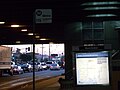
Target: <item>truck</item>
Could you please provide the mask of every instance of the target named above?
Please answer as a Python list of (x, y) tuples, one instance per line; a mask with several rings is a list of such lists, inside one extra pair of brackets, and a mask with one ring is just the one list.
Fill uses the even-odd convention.
[(11, 66), (12, 53), (11, 48), (12, 47), (2, 46), (1, 44), (0, 49), (0, 76), (2, 76), (4, 72), (5, 73), (6, 73), (12, 76), (13, 74), (13, 70)]

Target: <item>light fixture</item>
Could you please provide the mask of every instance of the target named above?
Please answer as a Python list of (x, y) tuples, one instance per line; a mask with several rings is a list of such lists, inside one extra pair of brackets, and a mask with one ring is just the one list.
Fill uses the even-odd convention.
[(33, 33), (28, 33), (28, 35), (33, 35)]
[(35, 38), (40, 38), (40, 36), (35, 36)]
[(109, 17), (116, 16), (118, 15), (112, 14), (92, 14), (94, 15), (89, 15), (86, 17)]
[(91, 6), (95, 5), (93, 6), (100, 5), (111, 5), (120, 4), (120, 2), (116, 1), (105, 1), (103, 2), (89, 2), (81, 4), (82, 6), (93, 5)]
[(20, 25), (11, 25), (11, 27), (20, 27)]
[(0, 24), (5, 24), (5, 22), (0, 22)]
[(116, 7), (90, 7), (83, 9), (86, 10), (109, 10), (107, 9), (112, 10), (120, 9), (120, 8)]
[(16, 41), (16, 43), (21, 43), (21, 41)]
[(42, 40), (47, 40), (49, 39), (43, 38), (39, 39)]
[(23, 30), (20, 30), (24, 32), (28, 30), (26, 29), (22, 29)]
[(49, 42), (49, 44), (54, 44), (54, 42)]

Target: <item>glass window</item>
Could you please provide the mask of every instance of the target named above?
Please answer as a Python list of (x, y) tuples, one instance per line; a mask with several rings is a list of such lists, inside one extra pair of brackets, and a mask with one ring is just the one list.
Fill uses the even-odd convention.
[(92, 28), (92, 22), (84, 22), (83, 21), (82, 26), (83, 29)]
[(83, 40), (92, 40), (93, 39), (92, 36), (93, 38), (92, 33), (92, 29), (83, 29)]
[(94, 40), (103, 40), (104, 38), (104, 34), (103, 29), (94, 29)]
[[(63, 64), (64, 62), (65, 64), (64, 53), (64, 45), (63, 43), (59, 44), (49, 43), (51, 44), (34, 44), (36, 45), (30, 44), (25, 44), (7, 45), (1, 45), (0, 48), (0, 55), (2, 56), (1, 58), (2, 64), (1, 62), (0, 69), (1, 67), (3, 71), (0, 71), (0, 83), (1, 89), (6, 89), (6, 85), (7, 87), (7, 89), (11, 88), (14, 90), (17, 84), (17, 87), (18, 85), (20, 90), (28, 89), (29, 90), (36, 90), (36, 88), (40, 90), (43, 89), (43, 86), (38, 86), (39, 83), (35, 82), (35, 80), (47, 79), (48, 77), (48, 76), (52, 78), (52, 77), (61, 75), (66, 72), (65, 71)], [(51, 61), (53, 62), (49, 62), (49, 64), (61, 62), (59, 71), (55, 72), (52, 71), (54, 70), (50, 70), (46, 63), (48, 62), (46, 61)], [(50, 56), (54, 54), (57, 55), (57, 58), (55, 58), (52, 56)], [(6, 62), (10, 62), (6, 65), (4, 63)], [(11, 59), (11, 56), (15, 57), (13, 58), (15, 59)], [(47, 81), (44, 82), (46, 82), (46, 86), (48, 86)], [(28, 84), (30, 81), (33, 84)], [(8, 54), (8, 56), (7, 56), (3, 54)], [(45, 87), (46, 90), (47, 90), (48, 87)], [(24, 87), (20, 87), (22, 84), (23, 86)], [(25, 83), (29, 85), (26, 86)], [(52, 81), (52, 83), (50, 85), (54, 83)], [(5, 69), (7, 68), (8, 70)], [(56, 66), (55, 64), (54, 66)], [(11, 76), (12, 74), (12, 78)], [(9, 86), (8, 84), (9, 82)], [(25, 88), (24, 86), (25, 84)], [(9, 64), (10, 63), (12, 64)], [(13, 86), (15, 87), (12, 87)]]
[(93, 22), (93, 28), (103, 28), (103, 22), (101, 21), (96, 21), (98, 22)]

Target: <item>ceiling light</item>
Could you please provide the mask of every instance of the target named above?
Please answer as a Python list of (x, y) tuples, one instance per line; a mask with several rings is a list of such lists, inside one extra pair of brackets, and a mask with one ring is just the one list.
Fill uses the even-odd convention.
[(103, 2), (91, 2), (83, 3), (82, 6), (90, 5), (94, 6), (92, 5), (111, 5), (120, 4), (120, 2), (116, 1), (105, 1)]
[(28, 35), (33, 35), (33, 33), (28, 33)]
[(91, 7), (83, 9), (86, 10), (100, 10), (111, 9), (111, 10), (120, 9), (117, 7)]
[(54, 42), (49, 42), (49, 44), (54, 44)]
[(23, 29), (20, 31), (27, 31), (27, 29)]
[(21, 43), (21, 41), (16, 41), (16, 43)]
[(5, 22), (0, 22), (0, 24), (5, 24)]
[(20, 27), (20, 25), (11, 25), (11, 27)]
[(35, 36), (35, 38), (40, 38), (40, 36)]
[(86, 16), (88, 17), (106, 17), (117, 16), (114, 14), (95, 14), (91, 15)]
[(47, 40), (49, 39), (43, 38), (39, 39), (42, 40)]

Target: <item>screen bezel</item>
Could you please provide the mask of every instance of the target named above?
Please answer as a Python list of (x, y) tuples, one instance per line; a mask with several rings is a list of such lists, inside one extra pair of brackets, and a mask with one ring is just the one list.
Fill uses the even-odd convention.
[[(106, 50), (96, 50), (92, 51), (93, 50), (89, 51), (79, 51), (73, 52), (74, 54), (73, 53), (74, 57), (73, 60), (74, 58), (73, 62), (74, 61), (73, 63), (74, 67), (74, 72), (73, 73), (75, 77), (74, 80), (75, 84), (74, 82), (75, 86), (110, 86), (111, 84), (111, 74), (110, 76), (111, 70), (111, 65), (110, 61), (111, 61), (110, 55), (110, 51)], [(85, 85), (81, 84), (83, 85), (78, 85), (77, 82), (77, 74), (76, 67), (77, 69), (76, 64), (76, 54), (79, 53), (90, 53), (101, 52), (104, 51), (108, 52), (108, 64), (109, 74), (108, 72), (109, 76), (109, 84), (83, 84)]]

